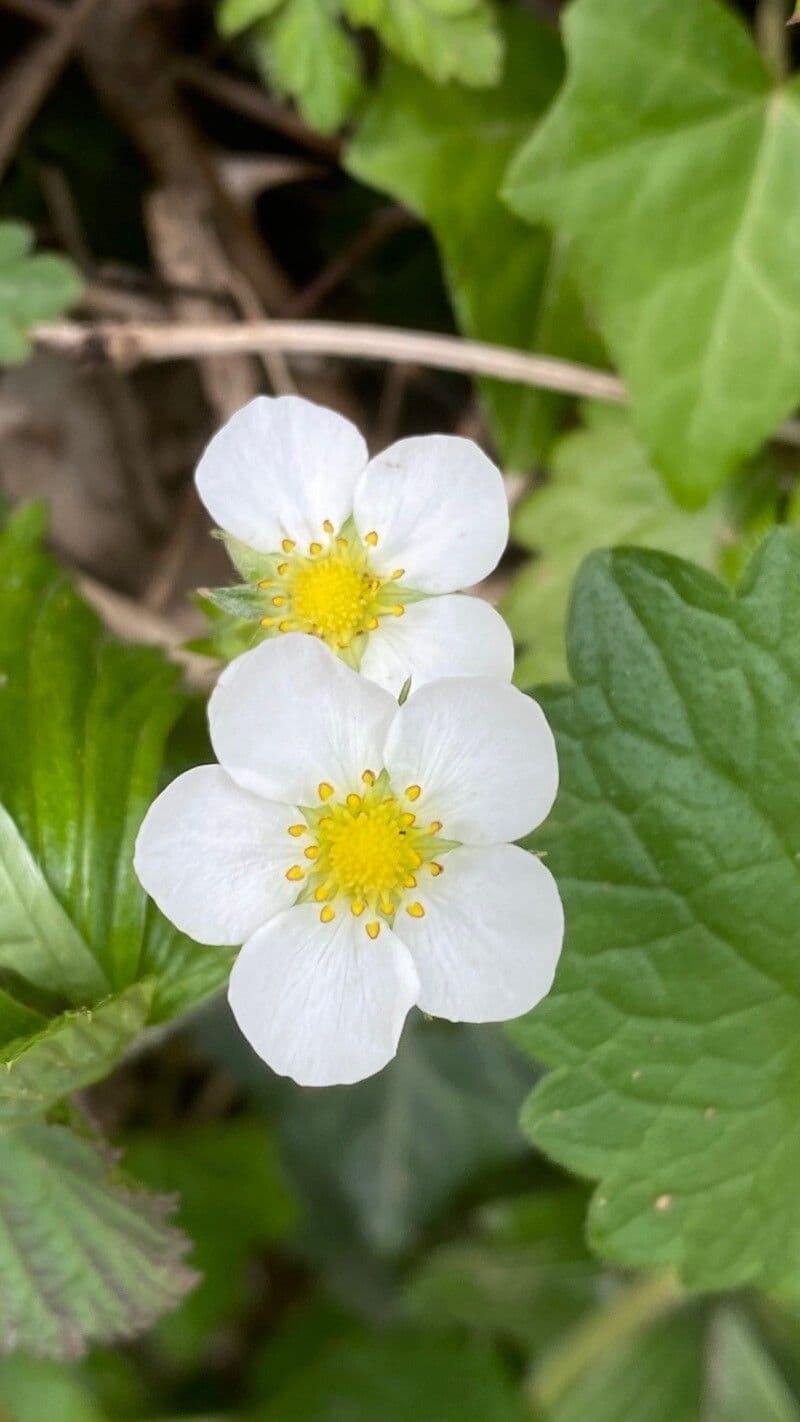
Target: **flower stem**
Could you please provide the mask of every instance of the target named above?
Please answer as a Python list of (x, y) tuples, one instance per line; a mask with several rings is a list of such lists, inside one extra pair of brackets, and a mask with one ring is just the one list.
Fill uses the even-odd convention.
[(679, 1303), (685, 1297), (680, 1285), (672, 1272), (660, 1272), (643, 1276), (621, 1291), (606, 1305), (592, 1312), (588, 1318), (577, 1325), (557, 1346), (550, 1350), (531, 1374), (526, 1389), (528, 1401), (535, 1412), (546, 1414), (591, 1366), (601, 1360), (613, 1349), (623, 1344)]

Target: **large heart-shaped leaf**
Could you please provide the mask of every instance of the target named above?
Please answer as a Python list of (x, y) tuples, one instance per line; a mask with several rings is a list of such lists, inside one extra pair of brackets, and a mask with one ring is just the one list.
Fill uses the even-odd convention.
[(800, 228), (795, 220), (800, 198), (800, 79), (776, 89), (743, 24), (714, 0), (577, 0), (564, 14), (564, 32), (569, 58), (569, 78), (555, 106), (512, 165), (505, 191), (514, 210), (534, 222), (548, 221), (574, 243), (585, 291), (596, 308), (604, 335), (631, 391), (637, 424), (677, 497), (696, 505), (772, 432), (800, 397)]
[(665, 555), (633, 551), (596, 555), (584, 566), (574, 593), (568, 644), (574, 687), (544, 693), (543, 702), (559, 741), (562, 787), (554, 814), (534, 841), (558, 879), (566, 908), (567, 941), (553, 992), (514, 1032), (517, 1040), (555, 1070), (535, 1090), (523, 1118), (535, 1141), (574, 1172), (600, 1180), (590, 1211), (590, 1239), (601, 1253), (624, 1264), (675, 1266), (690, 1285), (717, 1289), (750, 1282), (800, 1296), (800, 1210), (794, 1183), (800, 1166), (800, 929), (800, 538), (781, 530), (765, 542), (736, 598), (706, 572)]

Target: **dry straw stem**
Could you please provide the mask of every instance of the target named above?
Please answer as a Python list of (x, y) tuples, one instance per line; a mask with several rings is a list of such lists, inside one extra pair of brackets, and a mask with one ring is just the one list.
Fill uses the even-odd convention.
[[(236, 323), (178, 324), (136, 322), (56, 323), (38, 325), (33, 334), (39, 346), (81, 358), (107, 360), (124, 367), (181, 358), (275, 352), (396, 362), (455, 371), (608, 402), (623, 403), (628, 399), (623, 381), (615, 374), (553, 357), (533, 354), (507, 347), (455, 337), (382, 326), (316, 321), (267, 320)], [(783, 442), (800, 448), (800, 420), (783, 423), (773, 437)]]

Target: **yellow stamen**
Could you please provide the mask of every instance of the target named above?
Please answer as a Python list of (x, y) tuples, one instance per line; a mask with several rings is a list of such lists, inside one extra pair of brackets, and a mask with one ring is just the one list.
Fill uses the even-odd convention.
[(264, 627), (272, 627), (276, 619), (272, 617), (265, 617), (260, 620), (260, 625)]
[(259, 581), (257, 586), (260, 590), (264, 590), (268, 589), (273, 586), (274, 580), (270, 579), (264, 579)]
[(359, 917), (363, 914), (366, 906), (362, 901), (356, 900), (351, 903), (351, 912), (354, 916)]
[(381, 898), (379, 905), (381, 913), (388, 915), (393, 914), (395, 905), (393, 900), (388, 898)]
[(303, 824), (293, 824), (288, 829), (289, 835), (296, 838), (301, 836), (306, 833), (306, 826)]
[(367, 630), (372, 631), (376, 630), (379, 625), (378, 619), (373, 616), (367, 620), (365, 625)]
[(294, 882), (302, 880), (304, 877), (304, 870), (300, 865), (296, 864), (291, 867), (286, 873), (287, 880)]
[(380, 932), (381, 926), (380, 921), (372, 921), (366, 924), (366, 931), (371, 940), (376, 940)]
[(436, 834), (440, 832), (443, 826), (441, 821), (435, 820), (430, 823), (429, 829), (429, 833)]
[(335, 910), (327, 904), (320, 912), (320, 921), (327, 924), (335, 918)]
[(331, 896), (329, 885), (321, 885), (315, 891), (314, 896), (317, 902), (323, 902)]
[(316, 541), (310, 543), (309, 547), (309, 551), (312, 556), (316, 556), (323, 551), (322, 550), (323, 545)]
[(309, 845), (304, 851), (305, 857), (311, 860), (316, 859), (319, 855), (319, 847), (316, 845)]
[(375, 773), (371, 769), (366, 769), (361, 776), (362, 782), (371, 787), (375, 785), (376, 777)]
[(334, 794), (334, 788), (329, 782), (320, 782), (318, 786), (318, 795), (321, 800), (326, 801)]
[(334, 525), (329, 519), (325, 519), (323, 523), (323, 530), (329, 535), (333, 534), (334, 530)]
[(352, 792), (346, 796), (346, 802), (348, 809), (354, 812), (361, 808), (362, 800), (360, 796), (354, 792)]
[(378, 543), (378, 533), (373, 530), (366, 534), (365, 542), (372, 547), (375, 547)]
[(343, 549), (347, 549), (349, 545), (348, 539), (344, 537), (338, 537), (336, 540), (337, 546)]
[(286, 602), (286, 597), (282, 595), (277, 595), (272, 598), (272, 605), (276, 607), (281, 607), (285, 606)]
[(423, 862), (422, 856), (416, 851), (412, 851), (410, 857), (414, 868), (419, 868)]
[(415, 876), (410, 874), (403, 880), (404, 887), (408, 888), (412, 888), (417, 886), (417, 880)]
[(411, 812), (404, 812), (400, 817), (400, 822), (405, 828), (409, 828), (415, 823), (416, 815)]
[(444, 872), (444, 866), (436, 861), (432, 861), (428, 866), (432, 875), (436, 877)]
[(415, 901), (406, 906), (406, 912), (413, 918), (419, 919), (425, 916), (425, 910), (422, 904), (417, 901)]
[(288, 554), (292, 552), (296, 546), (295, 541), (288, 538), (283, 538), (281, 546), (283, 551)]
[(421, 794), (421, 786), (417, 784), (414, 784), (407, 787), (404, 792), (407, 799), (411, 800), (413, 802), (419, 798)]
[(278, 623), (278, 629), (280, 633), (286, 633), (290, 631), (292, 625), (290, 619), (286, 619)]
[(284, 576), (288, 573), (289, 569), (289, 564), (285, 562), (281, 562), (277, 567), (277, 571), (280, 576)]
[(397, 580), (403, 577), (405, 573), (405, 568), (397, 568), (390, 574), (391, 580)]
[(393, 605), (391, 610), (394, 616), (399, 617), (403, 616), (405, 613), (405, 606), (398, 604), (397, 605)]

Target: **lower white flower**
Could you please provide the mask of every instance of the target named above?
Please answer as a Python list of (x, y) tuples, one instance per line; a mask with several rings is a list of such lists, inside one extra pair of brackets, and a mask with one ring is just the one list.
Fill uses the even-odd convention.
[(554, 740), (539, 705), (512, 686), (483, 678), (451, 678), (428, 683), (400, 706), (387, 692), (351, 671), (315, 639), (298, 635), (262, 644), (226, 668), (208, 704), (211, 739), (220, 764), (200, 767), (179, 776), (151, 806), (137, 838), (135, 868), (145, 888), (178, 927), (203, 943), (244, 944), (232, 973), (228, 997), (241, 1030), (271, 1068), (309, 1086), (353, 1082), (378, 1071), (395, 1053), (406, 1014), (414, 1004), (433, 1016), (476, 1023), (520, 1016), (548, 993), (562, 944), (563, 912), (554, 879), (537, 857), (512, 844), (548, 815), (559, 778)]
[[(252, 584), (246, 614), (260, 619), (259, 636), (271, 638), (298, 631), (317, 636), (349, 664), (397, 695), (409, 674), (416, 685), (443, 675), (486, 675), (511, 680), (514, 648), (506, 623), (486, 601), (458, 592), (484, 579), (495, 567), (508, 540), (508, 508), (500, 472), (473, 441), (445, 434), (402, 439), (369, 462), (364, 439), (352, 423), (335, 412), (295, 396), (258, 397), (236, 413), (214, 437), (199, 462), (195, 481), (201, 498), (226, 537), (227, 547), (241, 574)], [(235, 589), (216, 589), (209, 595), (229, 610), (246, 610)]]

